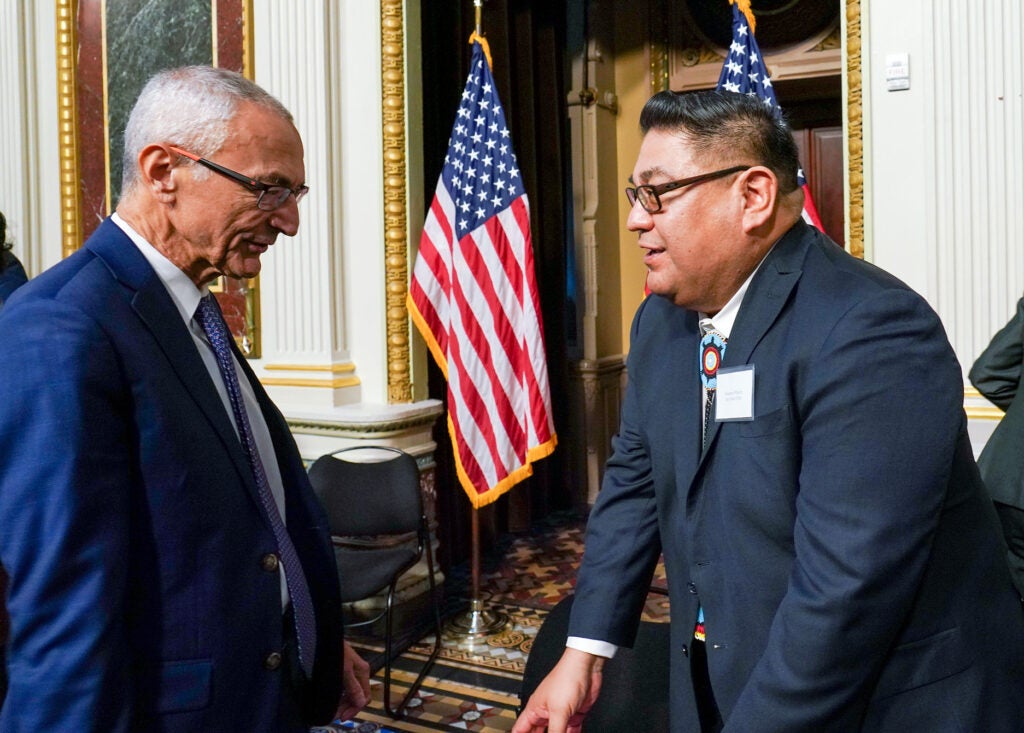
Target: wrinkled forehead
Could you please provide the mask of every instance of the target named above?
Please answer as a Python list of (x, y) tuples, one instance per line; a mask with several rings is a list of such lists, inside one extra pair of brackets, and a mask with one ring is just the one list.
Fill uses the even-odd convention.
[[(250, 103), (241, 106), (230, 124), (228, 137), (218, 156), (239, 156), (252, 161), (249, 165), (252, 170), (246, 172), (252, 175), (273, 173), (285, 181), (296, 185), (304, 182), (304, 149), (300, 135), (292, 122), (271, 109)], [(257, 171), (252, 166), (262, 166), (263, 170)]]

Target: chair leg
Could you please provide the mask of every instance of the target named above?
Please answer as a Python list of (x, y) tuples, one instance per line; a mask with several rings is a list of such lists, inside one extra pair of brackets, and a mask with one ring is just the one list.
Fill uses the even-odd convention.
[(442, 631), (440, 613), (440, 602), (437, 596), (432, 549), (427, 536), (426, 546), (430, 593), (435, 623), (435, 643), (430, 656), (421, 669), (417, 677), (397, 707), (393, 711), (390, 702), (391, 646), (392, 600), (394, 588), (394, 583), (389, 592), (387, 604), (385, 666), (384, 705), (386, 711), (392, 719), (397, 720), (403, 717), (408, 703), (416, 693), (438, 657), (441, 649)]

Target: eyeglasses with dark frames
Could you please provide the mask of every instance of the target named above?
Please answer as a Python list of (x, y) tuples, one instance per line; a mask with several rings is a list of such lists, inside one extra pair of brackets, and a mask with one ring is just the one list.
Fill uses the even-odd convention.
[(175, 146), (168, 146), (170, 150), (187, 158), (239, 183), (251, 191), (258, 192), (257, 207), (265, 211), (272, 211), (282, 206), (290, 194), (295, 197), (296, 202), (300, 201), (309, 191), (308, 186), (302, 185), (294, 189), (284, 186), (268, 184), (237, 172)]
[(723, 177), (735, 173), (748, 170), (754, 166), (748, 165), (740, 165), (678, 180), (655, 185), (643, 185), (625, 188), (626, 197), (631, 208), (639, 201), (642, 208), (649, 213), (658, 213), (662, 208), (660, 196), (667, 192), (703, 182)]

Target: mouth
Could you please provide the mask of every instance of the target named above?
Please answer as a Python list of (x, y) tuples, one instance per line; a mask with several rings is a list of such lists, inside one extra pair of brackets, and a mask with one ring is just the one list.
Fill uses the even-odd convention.
[(661, 247), (642, 242), (640, 242), (639, 245), (643, 251), (643, 260), (646, 265), (650, 266), (658, 261), (659, 256), (663, 254), (665, 250)]
[(260, 255), (266, 252), (274, 242), (271, 240), (260, 240), (250, 239), (248, 241), (248, 245), (251, 250)]

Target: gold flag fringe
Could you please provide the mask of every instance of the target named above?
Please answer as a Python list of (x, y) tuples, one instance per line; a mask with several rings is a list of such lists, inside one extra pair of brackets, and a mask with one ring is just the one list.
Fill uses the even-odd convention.
[(739, 9), (746, 17), (752, 33), (756, 32), (756, 22), (755, 17), (751, 8), (751, 0), (729, 0), (730, 4), (738, 5)]
[(474, 31), (469, 38), (468, 42), (471, 46), (474, 41), (479, 41), (482, 47), (488, 62), (489, 68), (493, 69), (493, 63), (487, 40), (481, 35), (475, 31)]

